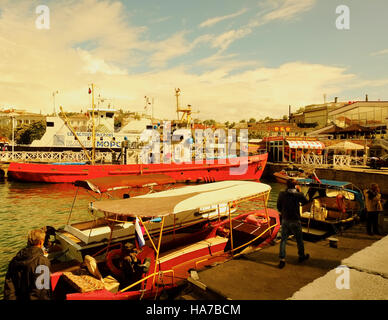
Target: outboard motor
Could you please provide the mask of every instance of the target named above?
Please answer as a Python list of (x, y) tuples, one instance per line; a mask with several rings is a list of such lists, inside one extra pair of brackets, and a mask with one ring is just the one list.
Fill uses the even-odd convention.
[(55, 243), (56, 239), (56, 230), (54, 227), (50, 226), (45, 226), (43, 229), (45, 232), (46, 233), (44, 242), (44, 246), (47, 250), (48, 249)]

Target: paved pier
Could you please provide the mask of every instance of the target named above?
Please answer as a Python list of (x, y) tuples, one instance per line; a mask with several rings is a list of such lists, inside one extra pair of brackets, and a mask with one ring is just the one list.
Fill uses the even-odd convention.
[[(216, 293), (218, 298), (237, 300), (273, 300), (296, 299), (338, 299), (338, 294), (343, 299), (388, 299), (388, 279), (378, 274), (382, 272), (388, 276), (388, 248), (388, 237), (366, 235), (365, 224), (358, 224), (335, 236), (338, 240), (338, 248), (331, 248), (327, 239), (316, 242), (305, 241), (305, 251), (311, 255), (310, 259), (302, 263), (298, 263), (296, 241), (288, 240), (286, 266), (282, 269), (278, 269), (279, 243), (256, 252), (198, 272), (199, 280), (194, 282), (198, 286), (193, 285), (197, 298), (201, 298), (201, 291), (206, 298), (206, 292)], [(350, 289), (345, 291), (336, 289), (336, 280), (339, 274), (335, 274), (335, 269), (342, 264), (348, 265), (350, 269)], [(363, 287), (357, 286), (362, 281)]]
[[(364, 249), (343, 260), (341, 264), (347, 268), (347, 270), (343, 269), (330, 271), (324, 276), (319, 278), (302, 288), (290, 298), (294, 300), (313, 300), (317, 299), (340, 300), (388, 300), (388, 236)], [(332, 283), (336, 283), (339, 276), (342, 277), (338, 281), (339, 288)], [(346, 276), (345, 272), (348, 272), (348, 280), (344, 280)]]

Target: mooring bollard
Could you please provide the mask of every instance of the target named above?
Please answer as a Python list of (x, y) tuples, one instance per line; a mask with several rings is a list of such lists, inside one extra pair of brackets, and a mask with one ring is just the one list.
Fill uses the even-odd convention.
[(334, 248), (338, 248), (338, 239), (336, 238), (328, 238), (330, 247)]

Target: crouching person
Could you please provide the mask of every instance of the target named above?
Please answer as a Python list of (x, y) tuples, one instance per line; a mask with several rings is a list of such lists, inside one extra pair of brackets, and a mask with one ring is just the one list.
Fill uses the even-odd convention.
[(47, 257), (44, 256), (43, 247), (45, 236), (45, 232), (40, 229), (30, 230), (28, 234), (27, 246), (19, 251), (15, 257), (11, 261), (5, 278), (4, 291), (4, 300), (51, 300), (50, 270), (50, 263)]

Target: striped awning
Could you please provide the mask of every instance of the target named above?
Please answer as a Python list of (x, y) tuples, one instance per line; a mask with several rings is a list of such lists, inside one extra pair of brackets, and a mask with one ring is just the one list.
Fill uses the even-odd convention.
[(295, 149), (324, 149), (325, 147), (325, 146), (322, 142), (318, 141), (294, 141), (286, 140), (289, 145), (290, 148)]

